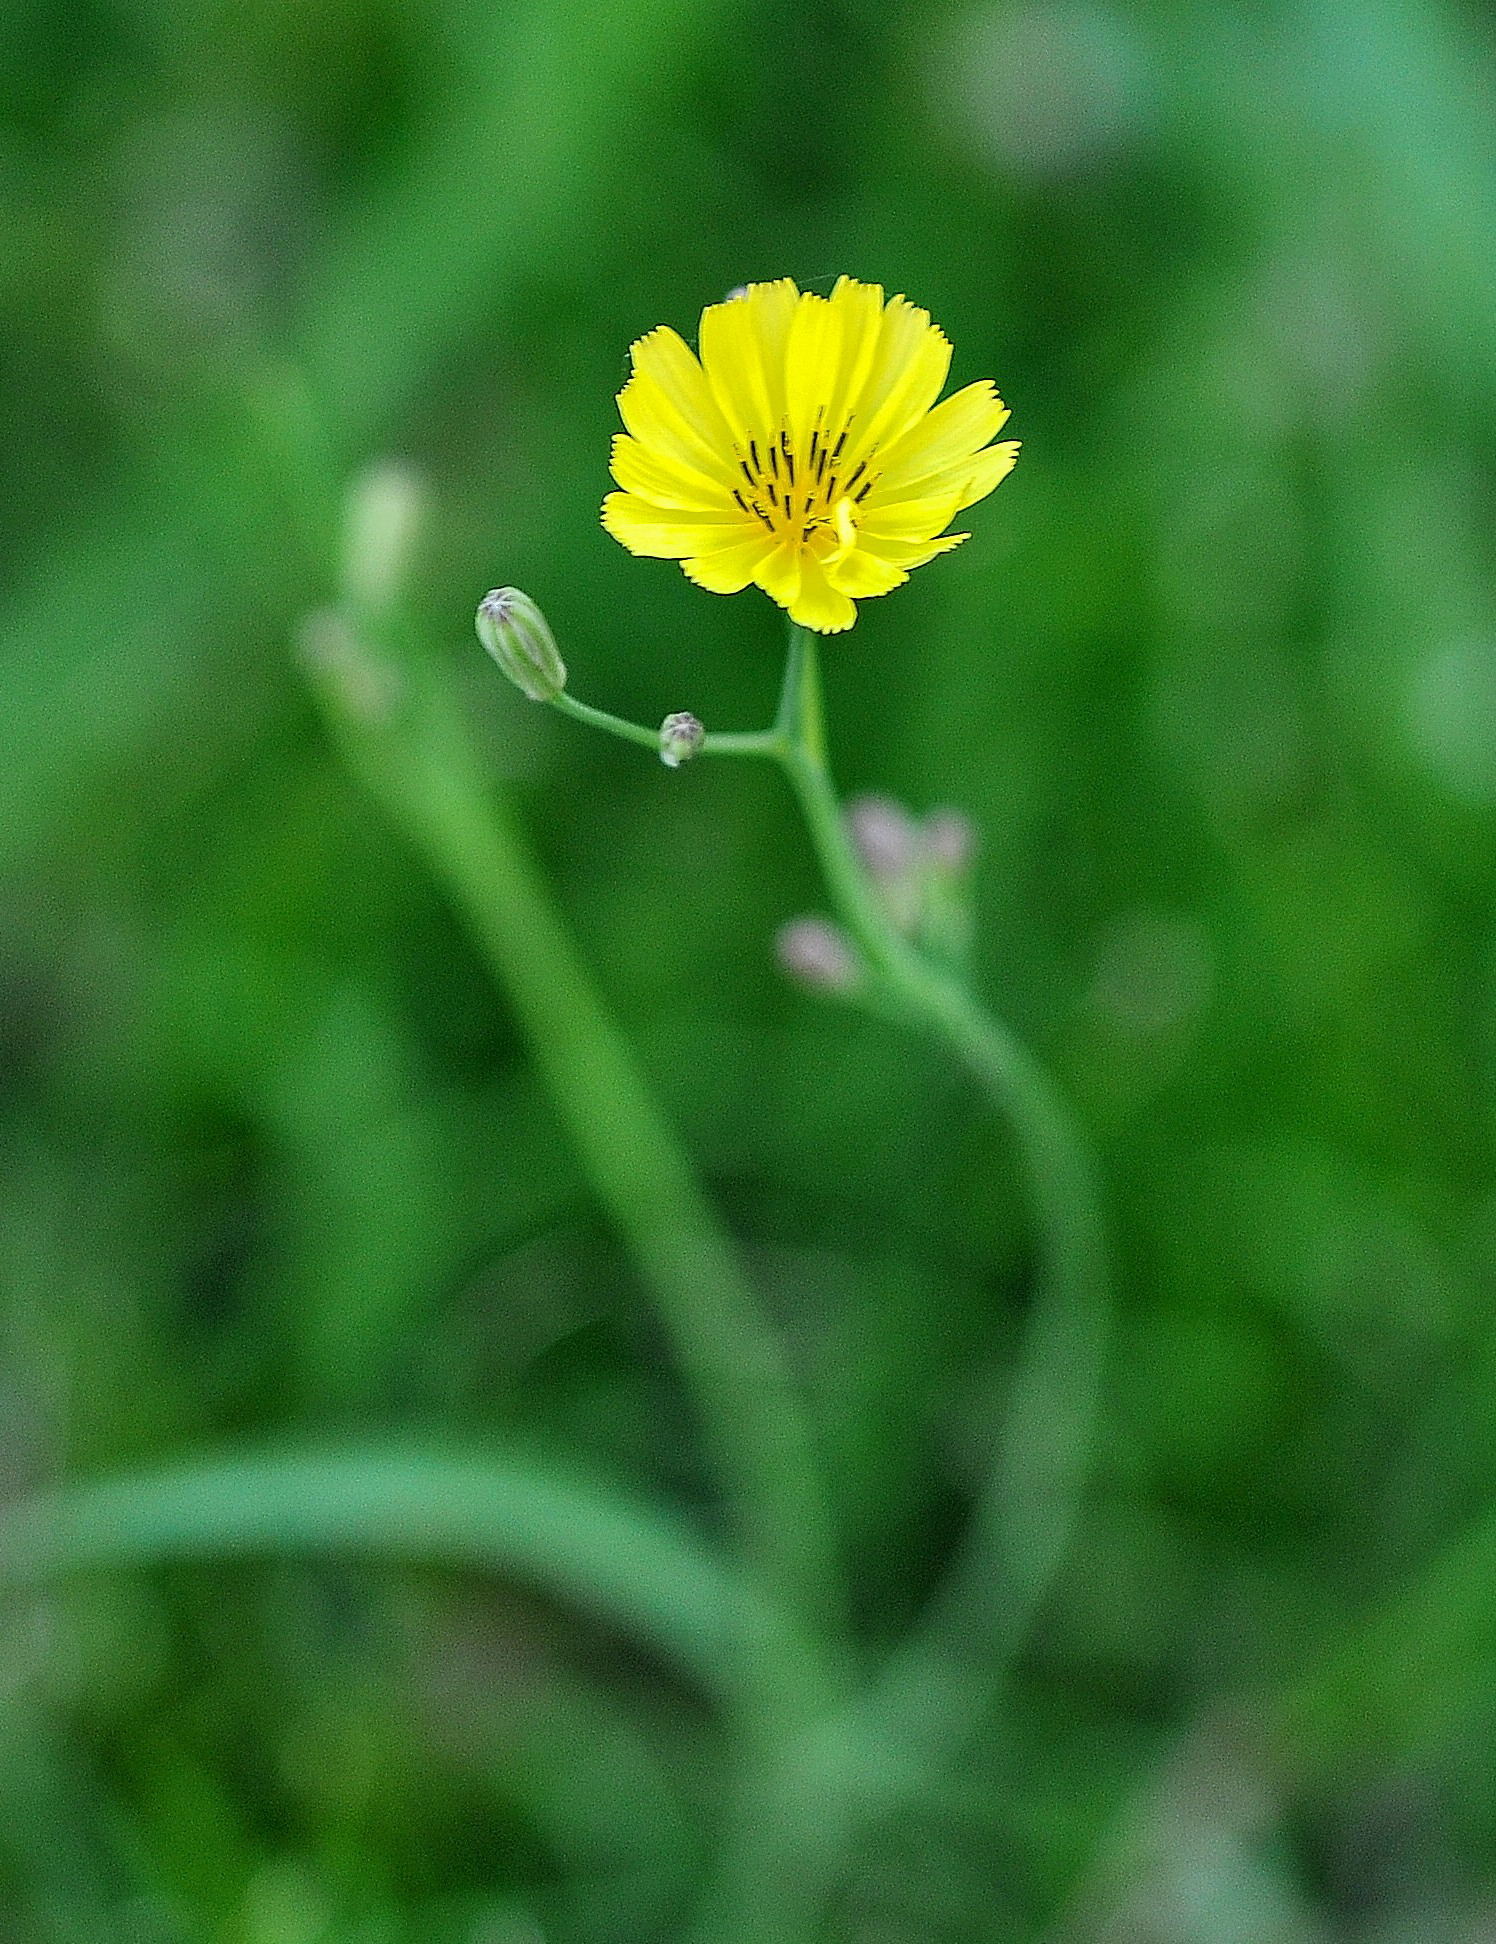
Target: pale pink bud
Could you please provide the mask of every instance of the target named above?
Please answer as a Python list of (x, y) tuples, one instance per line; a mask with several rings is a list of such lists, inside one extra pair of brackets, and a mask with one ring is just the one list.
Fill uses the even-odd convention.
[(903, 877), (915, 863), (920, 849), (920, 836), (916, 824), (904, 807), (890, 797), (869, 793), (848, 803), (845, 815), (852, 841), (869, 873), (876, 879), (885, 882)]
[(701, 748), (705, 734), (702, 723), (692, 713), (681, 711), (667, 716), (662, 723), (659, 734), (659, 751), (661, 762), (674, 770), (693, 757)]
[(937, 868), (953, 876), (965, 872), (974, 860), (978, 843), (977, 831), (971, 820), (961, 811), (948, 807), (941, 807), (931, 812), (924, 822), (923, 837), (926, 856)]
[(827, 919), (805, 915), (785, 923), (776, 934), (775, 951), (781, 965), (790, 976), (806, 986), (823, 992), (847, 993), (861, 982), (862, 967), (854, 946), (844, 933)]

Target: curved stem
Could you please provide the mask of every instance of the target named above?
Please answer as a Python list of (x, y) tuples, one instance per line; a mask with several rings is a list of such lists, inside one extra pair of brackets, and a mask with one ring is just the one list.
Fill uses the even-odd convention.
[(1044, 1596), (1069, 1539), (1094, 1419), (1109, 1307), (1099, 1194), (1085, 1145), (1042, 1067), (949, 971), (925, 958), (896, 930), (880, 903), (852, 844), (829, 772), (815, 637), (792, 628), (779, 723), (785, 746), (781, 760), (800, 804), (839, 917), (860, 946), (873, 974), (907, 1019), (940, 1036), (976, 1078), (1013, 1128), (1043, 1254), (1043, 1277), (1035, 1300), (994, 1466), (955, 1568), (934, 1604), (922, 1634), (890, 1671), (890, 1699), (902, 1691), (912, 1704), (901, 1712), (924, 1720), (923, 1736), (936, 1738), (936, 1690), (956, 1700), (972, 1674), (990, 1678), (1017, 1646)]
[(659, 748), (659, 732), (582, 702), (567, 691), (563, 691), (550, 699), (551, 705), (577, 721), (658, 752)]
[(375, 1448), (332, 1453), (296, 1452), (203, 1461), (139, 1476), (74, 1486), (0, 1510), (0, 1589), (33, 1585), (68, 1574), (187, 1560), (302, 1553), (451, 1564), (503, 1574), (564, 1599), (604, 1626), (618, 1628), (700, 1684), (730, 1715), (761, 1708), (764, 1688), (814, 1690), (823, 1679), (811, 1641), (745, 1579), (677, 1521), (526, 1457), (466, 1458)]
[(878, 995), (897, 1016), (942, 1038), (1013, 1127), (1045, 1260), (996, 1457), (958, 1558), (919, 1631), (837, 1721), (768, 1749), (735, 1807), (722, 1866), (694, 1944), (810, 1944), (860, 1825), (898, 1802), (954, 1752), (984, 1714), (1049, 1587), (1068, 1541), (1089, 1446), (1108, 1319), (1107, 1281), (1099, 1199), (1085, 1145), (1041, 1066), (946, 968), (922, 956), (891, 923), (856, 852), (830, 777), (815, 637), (792, 627), (777, 721), (759, 745), (781, 763), (795, 792), (838, 915), (861, 949)]

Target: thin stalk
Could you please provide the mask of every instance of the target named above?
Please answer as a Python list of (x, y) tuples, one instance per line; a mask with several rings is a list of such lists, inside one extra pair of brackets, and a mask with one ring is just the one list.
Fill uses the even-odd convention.
[(765, 731), (729, 732), (707, 732), (701, 747), (703, 753), (749, 755), (779, 757), (782, 753), (782, 740), (776, 728)]
[(736, 1804), (721, 1866), (692, 1944), (811, 1944), (860, 1828), (930, 1778), (982, 1718), (1045, 1594), (1069, 1539), (1089, 1444), (1108, 1318), (1107, 1278), (1097, 1191), (1086, 1150), (1042, 1068), (945, 967), (926, 959), (893, 927), (857, 854), (830, 776), (815, 636), (793, 627), (774, 729), (751, 739), (750, 753), (774, 756), (792, 784), (838, 916), (860, 946), (886, 1010), (944, 1040), (1014, 1127), (1045, 1264), (995, 1460), (960, 1555), (919, 1631), (835, 1725), (769, 1749)]
[(497, 789), (445, 684), (404, 654), (392, 665), (344, 616), (324, 617), (308, 638), (306, 659), (325, 715), (352, 768), (421, 850), (455, 901), (477, 945), (504, 991), (599, 1198), (625, 1241), (662, 1317), (701, 1420), (732, 1514), (772, 1597), (810, 1627), (837, 1629), (842, 1605), (834, 1538), (807, 1427), (781, 1345), (682, 1150), (571, 944), (513, 814)]
[(1085, 1145), (1041, 1066), (950, 972), (923, 956), (897, 931), (884, 911), (851, 841), (828, 767), (816, 638), (803, 629), (792, 628), (777, 730), (783, 742), (781, 761), (798, 800), (834, 904), (879, 982), (909, 1021), (936, 1034), (970, 1070), (1012, 1127), (1043, 1253), (1043, 1271), (993, 1468), (968, 1532), (963, 1551), (917, 1637), (891, 1668), (886, 1699), (917, 1739), (939, 1741), (942, 1712), (967, 1714), (973, 1678), (987, 1685), (1023, 1638), (1063, 1556), (1078, 1503), (1094, 1415), (1109, 1314), (1107, 1276), (1098, 1191)]
[[(576, 721), (659, 753), (661, 732), (581, 701), (567, 689), (549, 699), (550, 705)], [(701, 753), (781, 757), (784, 752), (783, 738), (777, 729), (761, 731), (707, 733), (700, 746)]]
[(551, 699), (551, 704), (561, 712), (584, 724), (659, 752), (659, 732), (582, 702), (565, 690)]

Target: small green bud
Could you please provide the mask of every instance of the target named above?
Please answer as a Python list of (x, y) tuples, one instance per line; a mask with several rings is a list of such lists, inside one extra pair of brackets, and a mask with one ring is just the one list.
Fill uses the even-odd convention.
[(505, 675), (532, 701), (551, 702), (565, 690), (568, 674), (546, 620), (533, 600), (517, 588), (500, 588), (487, 593), (478, 607), (475, 625), (478, 639)]
[(692, 714), (685, 711), (673, 713), (665, 718), (659, 731), (659, 751), (661, 762), (674, 770), (691, 759), (701, 748), (705, 734), (702, 723)]

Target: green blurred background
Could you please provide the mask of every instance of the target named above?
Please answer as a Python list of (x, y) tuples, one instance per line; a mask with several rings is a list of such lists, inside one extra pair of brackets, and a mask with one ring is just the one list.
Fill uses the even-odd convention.
[[(428, 868), (341, 766), (306, 695), (290, 644), (337, 569), (297, 479), (400, 455), (430, 493), (415, 597), (606, 994), (742, 1247), (814, 1402), (871, 1651), (899, 1636), (939, 1576), (987, 1458), (1033, 1276), (1030, 1229), (1007, 1135), (940, 1053), (794, 991), (774, 968), (773, 929), (822, 897), (780, 779), (745, 764), (666, 772), (503, 691), (469, 634), (477, 594), (516, 581), (546, 608), (584, 698), (648, 721), (685, 706), (722, 728), (766, 721), (779, 677), (781, 618), (758, 594), (720, 601), (614, 546), (596, 524), (629, 340), (758, 277), (875, 279), (928, 307), (954, 340), (953, 382), (997, 378), (1025, 454), (963, 548), (863, 614), (826, 656), (834, 761), (845, 786), (964, 807), (980, 825), (978, 983), (1056, 1072), (1101, 1153), (1119, 1298), (1100, 1437), (1077, 1541), (1024, 1653), (1004, 1719), (856, 1858), (825, 1934), (866, 1944), (1079, 1938), (1117, 1944), (1477, 1944), (1496, 1935), (1496, 1217), (1490, 1143), (1496, 835), (1496, 46), (1488, 10), (1447, 0), (882, 0), (0, 0), (0, 658), (0, 1475), (4, 1496), (277, 1442), (537, 1452), (712, 1524), (698, 1437), (657, 1327), (502, 1002)], [(8, 1944), (586, 1944), (681, 1936), (721, 1804), (721, 1748), (699, 1695), (611, 1630), (495, 1577), (406, 1565), (247, 1562), (94, 1573), (0, 1602), (0, 1937)], [(1293, 1757), (1248, 1757), (1257, 1723), (1299, 1694)]]

